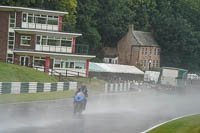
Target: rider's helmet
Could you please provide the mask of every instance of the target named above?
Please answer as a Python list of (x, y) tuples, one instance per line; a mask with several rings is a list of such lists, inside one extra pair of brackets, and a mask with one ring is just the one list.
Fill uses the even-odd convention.
[(83, 84), (81, 86), (81, 91), (85, 91), (86, 90), (86, 86), (87, 85)]

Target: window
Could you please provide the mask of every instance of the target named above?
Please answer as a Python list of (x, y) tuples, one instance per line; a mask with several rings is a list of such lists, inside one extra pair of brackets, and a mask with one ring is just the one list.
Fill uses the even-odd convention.
[(66, 59), (68, 60), (64, 59), (55, 59), (54, 62), (54, 66), (55, 68), (59, 68), (63, 69), (70, 68), (75, 69), (73, 68), (78, 69), (85, 69), (86, 67), (86, 61), (82, 60), (76, 60)]
[(14, 32), (9, 32), (8, 37), (8, 47), (9, 49), (13, 49), (14, 47), (15, 36)]
[(21, 36), (21, 45), (25, 45), (30, 46), (31, 44), (31, 36)]
[(7, 57), (7, 62), (9, 63), (13, 63), (13, 54), (8, 54)]
[(55, 59), (54, 66), (56, 68), (61, 68), (61, 59)]
[(46, 15), (42, 15), (36, 14), (34, 16), (35, 23), (44, 24), (46, 24), (47, 19)]
[(142, 48), (142, 55), (144, 55), (144, 48)]
[(72, 41), (62, 40), (61, 41), (61, 46), (70, 47), (71, 47), (72, 43)]
[(39, 46), (40, 44), (43, 45), (58, 46), (68, 47), (72, 47), (72, 38), (63, 38), (52, 36), (44, 36), (38, 35), (36, 38), (36, 42)]
[(34, 66), (45, 66), (45, 58), (41, 57), (34, 57)]
[(145, 48), (145, 55), (147, 55), (147, 50), (149, 49)]
[(56, 16), (52, 17), (54, 16), (48, 16), (48, 19), (47, 24), (52, 25), (58, 25), (58, 17)]
[(155, 48), (154, 51), (154, 55), (158, 54), (157, 53), (157, 48)]
[(78, 69), (85, 69), (86, 68), (85, 65), (87, 64), (79, 62), (75, 62), (75, 68)]
[(28, 14), (28, 22), (33, 23), (33, 22), (41, 24), (57, 25), (58, 25), (59, 19), (59, 17), (57, 16), (51, 16), (36, 14)]
[(156, 67), (159, 67), (159, 61), (157, 59), (156, 63)]
[(9, 26), (13, 28), (16, 27), (16, 21), (15, 14), (10, 14), (9, 19)]
[(47, 36), (42, 36), (42, 45), (47, 45)]
[(46, 24), (46, 18), (37, 18), (37, 23), (44, 24)]
[(65, 68), (74, 68), (74, 63), (75, 65), (74, 61), (66, 61), (65, 64)]
[(152, 55), (152, 48), (150, 48), (150, 55)]
[(50, 39), (49, 38), (47, 44), (53, 46), (59, 46), (60, 44), (60, 40)]
[(23, 22), (27, 22), (27, 14), (23, 14)]
[(41, 43), (41, 36), (37, 36), (36, 38), (36, 42), (39, 46)]
[(70, 68), (74, 68), (74, 62), (70, 62)]
[(30, 23), (34, 23), (34, 15), (32, 14), (28, 14), (28, 22)]

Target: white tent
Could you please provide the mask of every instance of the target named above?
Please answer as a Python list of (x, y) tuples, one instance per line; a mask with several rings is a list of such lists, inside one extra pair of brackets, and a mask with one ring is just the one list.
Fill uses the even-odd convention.
[(116, 73), (120, 73), (135, 74), (139, 74), (144, 75), (144, 72), (134, 66), (125, 65), (113, 64), (100, 63), (96, 63), (90, 62), (90, 63), (89, 71), (92, 72), (101, 72)]

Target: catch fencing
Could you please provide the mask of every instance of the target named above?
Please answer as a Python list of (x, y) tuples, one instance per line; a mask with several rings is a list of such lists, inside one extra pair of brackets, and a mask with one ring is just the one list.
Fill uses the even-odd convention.
[(0, 94), (13, 94), (30, 93), (47, 92), (61, 91), (72, 90), (76, 90), (77, 86), (77, 82), (63, 82), (51, 83), (47, 83), (31, 82), (8, 82), (10, 83), (4, 82), (0, 82)]
[(105, 87), (104, 89), (105, 93), (109, 93), (120, 92), (127, 92), (133, 90), (138, 89), (138, 85), (139, 86), (143, 83), (140, 83), (136, 81), (123, 81), (125, 82), (115, 83), (107, 83), (106, 82)]

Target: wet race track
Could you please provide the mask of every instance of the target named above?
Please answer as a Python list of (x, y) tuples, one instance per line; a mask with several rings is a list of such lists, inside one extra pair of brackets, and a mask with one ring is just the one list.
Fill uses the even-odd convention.
[(196, 113), (200, 113), (199, 100), (199, 95), (172, 95), (162, 94), (152, 91), (143, 91), (145, 92), (124, 94), (104, 95), (93, 96), (88, 99), (87, 109), (81, 116), (76, 116), (72, 115), (73, 109), (72, 99), (55, 101), (41, 102), (14, 104), (0, 105), (0, 133), (139, 133), (155, 125), (167, 120), (187, 114)]

